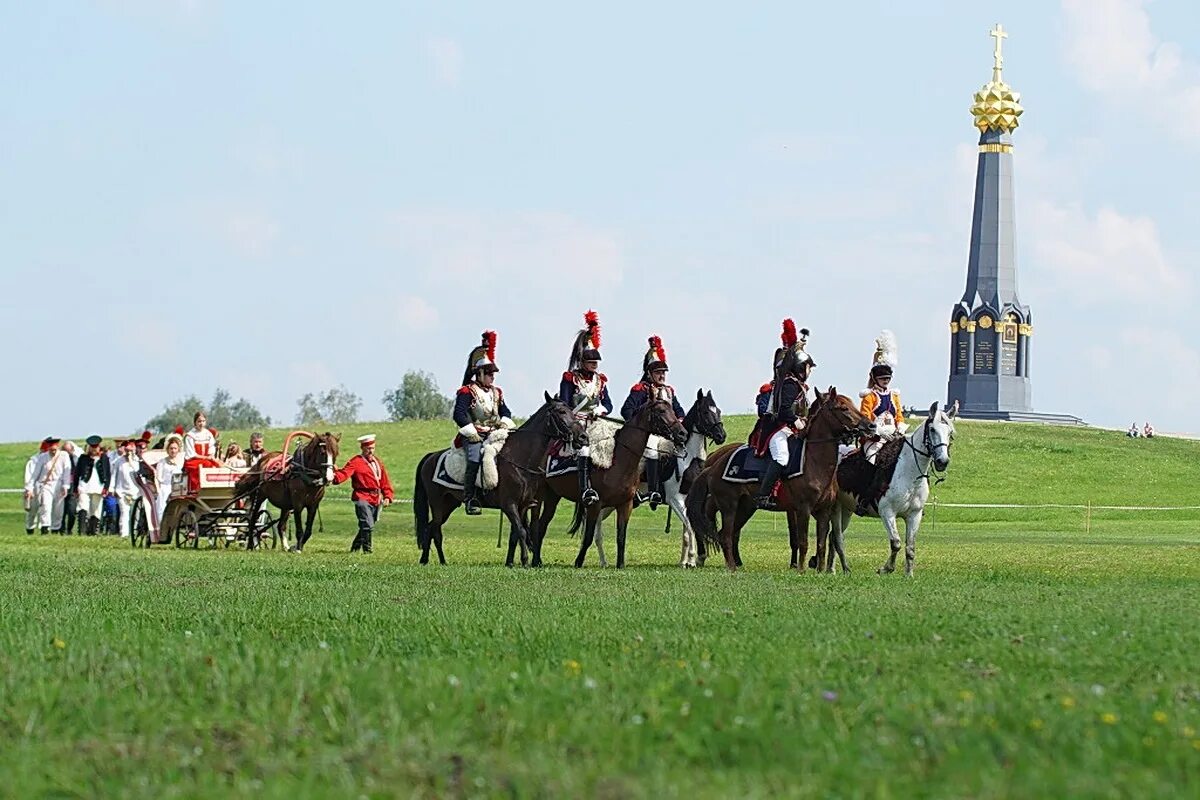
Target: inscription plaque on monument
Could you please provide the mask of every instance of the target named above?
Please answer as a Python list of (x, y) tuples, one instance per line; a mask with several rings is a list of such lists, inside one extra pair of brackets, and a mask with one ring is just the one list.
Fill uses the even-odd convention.
[(974, 360), (975, 374), (995, 374), (996, 370), (994, 336), (989, 332), (981, 332), (976, 334)]
[(969, 336), (964, 332), (956, 336), (955, 349), (955, 366), (954, 370), (955, 374), (966, 374), (969, 369)]

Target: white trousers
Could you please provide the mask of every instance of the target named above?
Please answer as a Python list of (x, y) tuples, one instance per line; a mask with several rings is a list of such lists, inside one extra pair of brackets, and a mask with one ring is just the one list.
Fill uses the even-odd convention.
[(769, 443), (769, 448), (770, 454), (773, 460), (780, 465), (786, 467), (790, 456), (788, 441), (791, 434), (790, 428), (784, 427), (770, 438)]
[(31, 498), (25, 502), (25, 524), (26, 530), (32, 530), (37, 526), (37, 522), (39, 510), (39, 494), (36, 489), (32, 493)]
[(40, 484), (35, 487), (38, 508), (37, 519), (38, 525), (54, 529), (60, 529), (62, 525), (65, 497), (60, 491), (57, 483), (50, 485)]
[(123, 494), (118, 494), (119, 514), (118, 527), (121, 537), (129, 537), (131, 530), (131, 511), (133, 506), (138, 498), (135, 494)]
[(77, 512), (83, 512), (87, 518), (100, 518), (103, 506), (103, 496), (101, 492), (86, 492), (82, 489), (78, 491)]

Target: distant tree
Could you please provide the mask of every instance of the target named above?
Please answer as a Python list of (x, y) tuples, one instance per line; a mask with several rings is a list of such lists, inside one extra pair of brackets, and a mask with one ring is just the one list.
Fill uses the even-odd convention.
[(431, 419), (448, 417), (453, 407), (452, 399), (441, 394), (436, 381), (432, 375), (423, 371), (410, 371), (404, 374), (400, 386), (388, 392), (383, 396), (382, 401), (392, 422), (407, 419)]
[(233, 402), (231, 393), (219, 387), (215, 390), (212, 400), (206, 405), (193, 393), (165, 406), (163, 411), (146, 422), (145, 427), (153, 432), (162, 433), (172, 430), (177, 426), (190, 427), (195, 411), (201, 410), (205, 411), (209, 426), (219, 430), (267, 427), (272, 421), (244, 397)]
[(361, 397), (348, 390), (343, 384), (319, 394), (307, 393), (297, 401), (298, 409), (295, 424), (306, 427), (311, 427), (318, 424), (339, 425), (353, 424), (358, 421), (358, 414), (362, 404)]

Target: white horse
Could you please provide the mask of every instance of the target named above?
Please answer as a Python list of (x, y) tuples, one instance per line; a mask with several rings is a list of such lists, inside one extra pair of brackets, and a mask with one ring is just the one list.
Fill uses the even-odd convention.
[[(684, 569), (697, 567), (697, 537), (687, 518), (685, 506), (686, 495), (680, 491), (684, 474), (696, 461), (702, 468), (706, 455), (706, 441), (711, 438), (716, 445), (725, 443), (726, 435), (720, 411), (710, 391), (706, 393), (700, 389), (692, 406), (684, 417), (683, 423), (689, 435), (682, 452), (676, 455), (676, 469), (673, 475), (663, 482), (664, 501), (681, 521), (683, 529), (679, 565)], [(602, 523), (612, 512), (613, 508), (605, 508), (597, 522), (595, 534), (595, 546), (601, 567), (607, 567), (602, 538)], [(644, 460), (640, 468), (644, 469)]]
[[(927, 420), (906, 436), (889, 485), (872, 516), (880, 518), (889, 537), (890, 557), (877, 571), (881, 574), (893, 573), (901, 544), (896, 519), (903, 518), (906, 527), (905, 574), (911, 577), (914, 567), (916, 538), (930, 490), (929, 478), (932, 470), (945, 471), (950, 465), (950, 446), (954, 437), (954, 419), (957, 413), (957, 404), (947, 412), (938, 408), (938, 402), (933, 402)], [(831, 542), (828, 557), (831, 570), (835, 551), (840, 560), (843, 571), (848, 571), (843, 546), (843, 537), (856, 508), (856, 498), (845, 490), (840, 490), (837, 507), (831, 518)]]

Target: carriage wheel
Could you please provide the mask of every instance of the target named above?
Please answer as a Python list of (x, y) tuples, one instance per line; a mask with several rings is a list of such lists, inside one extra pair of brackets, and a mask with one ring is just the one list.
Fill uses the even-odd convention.
[(175, 530), (175, 544), (178, 549), (190, 546), (194, 549), (198, 548), (198, 544), (200, 536), (200, 529), (198, 516), (193, 509), (188, 508), (181, 511)]
[(149, 547), (148, 523), (143, 500), (139, 498), (135, 503), (130, 512), (130, 523), (131, 533), (130, 537), (131, 548)]

